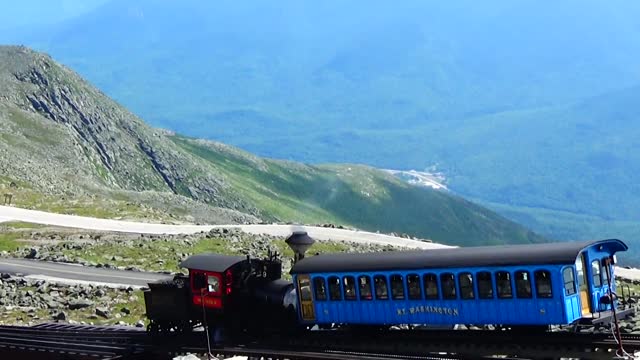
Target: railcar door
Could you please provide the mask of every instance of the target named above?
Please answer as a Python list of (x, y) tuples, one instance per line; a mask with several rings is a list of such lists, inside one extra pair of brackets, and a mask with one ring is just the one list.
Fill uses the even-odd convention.
[(308, 275), (298, 275), (297, 278), (298, 287), (298, 291), (300, 302), (301, 314), (302, 320), (307, 321), (316, 321), (315, 312), (312, 294), (310, 276)]
[(591, 297), (589, 293), (589, 288), (587, 272), (587, 267), (586, 256), (584, 252), (577, 257), (576, 263), (576, 268), (578, 275), (578, 281), (580, 297), (581, 307), (581, 312), (583, 316), (591, 313), (590, 309), (590, 305)]

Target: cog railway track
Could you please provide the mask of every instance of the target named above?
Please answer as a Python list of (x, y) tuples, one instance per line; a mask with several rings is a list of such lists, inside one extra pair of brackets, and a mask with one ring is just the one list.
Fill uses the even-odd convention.
[[(253, 358), (292, 359), (335, 359), (344, 360), (367, 359), (374, 360), (407, 359), (417, 360), (436, 359), (456, 360), (498, 357), (502, 359), (516, 358), (523, 359), (553, 359), (563, 357), (582, 359), (613, 359), (616, 355), (617, 343), (611, 334), (546, 333), (533, 335), (480, 330), (424, 331), (408, 331), (398, 330), (379, 333), (345, 333), (341, 331), (322, 331), (308, 332), (303, 336), (280, 338), (247, 339), (212, 349), (213, 354), (227, 356), (238, 355)], [(41, 358), (45, 353), (47, 358), (60, 359), (169, 359), (173, 356), (190, 352), (206, 354), (207, 350), (204, 332), (199, 332), (153, 337), (141, 329), (101, 326), (45, 324), (31, 327), (0, 326), (0, 356), (11, 355), (22, 359)], [(640, 350), (640, 335), (624, 335), (622, 339), (626, 351), (631, 354)]]

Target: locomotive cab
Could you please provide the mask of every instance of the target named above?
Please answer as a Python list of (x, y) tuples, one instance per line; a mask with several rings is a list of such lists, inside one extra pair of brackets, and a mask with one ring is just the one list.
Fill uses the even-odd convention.
[(233, 296), (236, 281), (234, 280), (250, 270), (249, 260), (241, 256), (232, 256), (213, 254), (198, 254), (190, 257), (179, 265), (189, 270), (189, 281), (191, 296), (191, 304), (200, 308), (217, 313), (222, 313), (229, 298)]
[(149, 290), (145, 291), (145, 301), (150, 324), (149, 328), (151, 332), (185, 331), (204, 324), (218, 328), (245, 327), (250, 321), (250, 314), (263, 303), (268, 312), (273, 312), (278, 307), (282, 307), (282, 299), (290, 288), (290, 284), (281, 280), (281, 262), (276, 254), (270, 254), (266, 259), (253, 259), (249, 257), (214, 254), (199, 254), (189, 257), (179, 265), (188, 270), (189, 276), (177, 275), (174, 279), (149, 284)]

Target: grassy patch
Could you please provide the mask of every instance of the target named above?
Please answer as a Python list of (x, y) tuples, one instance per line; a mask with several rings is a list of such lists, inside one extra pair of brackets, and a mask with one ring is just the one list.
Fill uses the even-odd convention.
[(10, 229), (38, 229), (46, 227), (46, 225), (17, 221), (11, 221), (7, 222), (1, 223), (1, 225)]
[[(313, 177), (307, 177), (300, 175), (300, 169), (289, 169), (277, 163), (265, 160), (257, 160), (244, 153), (237, 153), (215, 149), (193, 142), (186, 137), (170, 137), (177, 145), (194, 155), (204, 160), (212, 167), (223, 174), (233, 185), (234, 189), (244, 198), (249, 199), (258, 208), (268, 215), (278, 219), (286, 219), (305, 223), (317, 221), (337, 222), (338, 218), (312, 201), (305, 201), (314, 190), (321, 191), (325, 179), (317, 174)], [(317, 183), (309, 183), (311, 178)], [(310, 168), (303, 167), (307, 173)]]
[(46, 145), (53, 145), (57, 143), (56, 136), (65, 136), (57, 127), (51, 126), (46, 126), (44, 122), (40, 119), (35, 119), (20, 110), (10, 109), (9, 119), (13, 121), (19, 127), (25, 138), (31, 142), (40, 143)]
[(184, 245), (179, 245), (160, 242), (155, 242), (151, 243), (144, 240), (129, 242), (112, 242), (104, 243), (86, 244), (80, 249), (73, 249), (63, 250), (63, 254), (72, 259), (79, 261), (85, 260), (90, 263), (101, 264), (109, 264), (114, 266), (123, 267), (133, 266), (137, 268), (153, 271), (169, 270), (170, 271), (177, 271), (179, 262), (182, 254), (188, 251), (189, 247)]
[(0, 232), (0, 251), (13, 251), (20, 247), (20, 243), (17, 240), (21, 238), (21, 234), (13, 232)]
[(218, 238), (210, 238), (206, 239), (202, 239), (196, 242), (194, 245), (183, 248), (193, 254), (206, 253), (213, 253), (231, 255), (236, 255), (240, 253), (236, 250), (229, 248), (229, 241), (224, 239)]
[(626, 279), (617, 278), (616, 281), (616, 286), (618, 295), (622, 296), (622, 291), (623, 287), (624, 289), (625, 294), (630, 293), (635, 296), (640, 296), (640, 285), (636, 284), (634, 284), (630, 281)]
[[(63, 242), (55, 247), (73, 261), (84, 261), (96, 264), (107, 264), (119, 267), (133, 266), (137, 268), (152, 271), (180, 271), (179, 263), (184, 258), (192, 254), (207, 253), (213, 253), (231, 255), (245, 255), (248, 249), (255, 248), (251, 237), (245, 237), (237, 236), (238, 240), (234, 241), (227, 238), (202, 238), (190, 240), (172, 239), (147, 239), (143, 238), (136, 240), (85, 243), (81, 246), (68, 246)], [(268, 245), (260, 244), (260, 248), (253, 251), (253, 256), (265, 256), (268, 248), (275, 250), (287, 258), (293, 258), (293, 253), (283, 239), (273, 239)], [(342, 243), (318, 241), (310, 248), (309, 253), (343, 252), (350, 249), (349, 245)]]
[[(81, 321), (96, 325), (114, 325), (120, 322), (124, 322), (128, 324), (134, 324), (142, 319), (147, 325), (148, 320), (146, 319), (145, 312), (144, 296), (142, 291), (135, 291), (121, 297), (123, 290), (107, 290), (105, 296), (111, 300), (107, 303), (99, 303), (95, 306), (90, 307), (78, 310), (70, 310), (66, 312), (70, 320)], [(111, 314), (106, 318), (100, 316), (96, 316), (96, 307), (100, 307), (107, 308)], [(129, 312), (128, 314), (121, 310), (125, 307)]]
[(173, 220), (164, 209), (158, 209), (145, 206), (140, 201), (135, 201), (124, 195), (120, 194), (116, 197), (108, 193), (100, 194), (94, 197), (66, 195), (45, 195), (34, 190), (27, 188), (20, 187), (12, 192), (13, 194), (12, 204), (17, 207), (28, 209), (64, 214), (111, 219), (124, 219), (141, 220), (145, 219), (157, 222)]

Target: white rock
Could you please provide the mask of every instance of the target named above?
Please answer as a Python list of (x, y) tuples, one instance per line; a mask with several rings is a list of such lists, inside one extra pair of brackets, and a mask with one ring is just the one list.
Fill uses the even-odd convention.
[(173, 360), (201, 360), (200, 358), (195, 355), (191, 354), (187, 354), (189, 355), (174, 357)]

